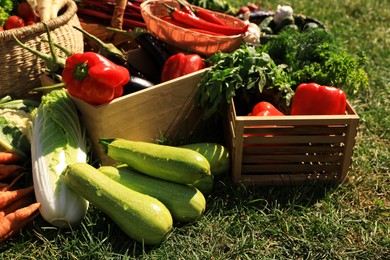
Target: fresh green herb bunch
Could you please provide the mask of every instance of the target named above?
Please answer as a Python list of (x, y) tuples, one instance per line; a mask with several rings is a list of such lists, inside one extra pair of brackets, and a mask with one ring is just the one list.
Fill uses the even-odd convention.
[(286, 66), (282, 65), (277, 65), (267, 53), (259, 51), (258, 47), (249, 46), (244, 44), (238, 49), (230, 53), (226, 53), (218, 52), (208, 58), (208, 62), (212, 65), (209, 70), (205, 71), (200, 80), (197, 95), (197, 101), (200, 107), (204, 108), (206, 118), (217, 112), (223, 105), (230, 104), (233, 98), (241, 105), (236, 107), (242, 109), (246, 114), (250, 108), (261, 99), (270, 101), (283, 112), (288, 112), (291, 99), (294, 93), (291, 87), (294, 83), (291, 79), (289, 75), (285, 70)]
[(325, 30), (321, 29), (312, 29), (307, 31), (299, 32), (296, 30), (286, 30), (281, 32), (271, 41), (262, 46), (262, 51), (267, 52), (275, 62), (277, 64), (284, 64), (288, 66), (287, 70), (293, 80), (299, 85), (299, 83), (315, 82), (322, 85), (330, 85), (341, 88), (348, 93), (352, 94), (369, 85), (367, 75), (364, 69), (367, 60), (364, 52), (360, 52), (355, 58), (345, 50), (345, 46), (331, 34)]

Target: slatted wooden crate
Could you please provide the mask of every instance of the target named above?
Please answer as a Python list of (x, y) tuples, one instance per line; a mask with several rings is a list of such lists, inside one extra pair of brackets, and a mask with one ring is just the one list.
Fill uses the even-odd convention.
[(319, 181), (341, 183), (345, 180), (351, 164), (359, 118), (348, 102), (346, 115), (318, 116), (279, 116), (259, 117), (237, 116), (233, 101), (228, 114), (227, 141), (230, 146), (232, 158), (232, 175), (235, 182), (258, 185), (279, 185), (302, 184), (309, 181)]

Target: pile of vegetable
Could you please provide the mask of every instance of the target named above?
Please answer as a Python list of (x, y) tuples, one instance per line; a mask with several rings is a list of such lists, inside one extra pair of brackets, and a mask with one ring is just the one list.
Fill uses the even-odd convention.
[[(287, 25), (287, 21), (296, 21), (289, 9), (280, 7), (266, 26), (276, 34), (263, 45), (246, 43), (231, 53), (218, 52), (206, 59), (197, 54), (169, 48), (153, 35), (139, 28), (144, 26), (138, 15), (140, 1), (129, 1), (125, 13), (137, 20), (131, 22), (124, 18), (124, 26), (132, 30), (114, 30), (126, 35), (148, 53), (156, 65), (158, 75), (147, 78), (148, 71), (140, 72), (130, 63), (126, 53), (112, 44), (104, 42), (81, 28), (73, 28), (97, 44), (97, 49), (81, 53), (72, 53), (51, 41), (50, 32), (45, 23), (50, 54), (41, 53), (15, 39), (23, 47), (46, 61), (46, 72), (57, 84), (35, 90), (46, 90), (39, 103), (28, 100), (11, 101), (6, 96), (0, 104), (0, 242), (4, 241), (16, 233), (39, 214), (45, 221), (58, 228), (77, 228), (92, 205), (109, 216), (125, 234), (136, 241), (148, 245), (160, 244), (178, 223), (189, 223), (197, 220), (206, 211), (206, 196), (212, 192), (215, 178), (228, 172), (230, 168), (230, 157), (228, 149), (219, 143), (195, 143), (178, 146), (140, 142), (113, 137), (102, 138), (98, 141), (104, 151), (115, 163), (111, 165), (101, 166), (90, 160), (90, 142), (71, 97), (77, 98), (94, 105), (108, 103), (123, 95), (209, 67), (201, 77), (196, 95), (197, 105), (204, 109), (206, 118), (210, 118), (221, 111), (234, 100), (238, 115), (253, 116), (271, 116), (345, 114), (347, 94), (355, 93), (369, 84), (364, 70), (365, 60), (364, 52), (354, 57), (348, 55), (342, 44), (323, 28), (308, 26), (303, 30)], [(211, 13), (191, 9), (182, 3), (180, 10), (166, 6), (169, 16), (162, 18), (175, 24), (211, 34), (235, 35), (247, 32), (250, 25), (249, 21), (243, 28), (233, 28), (219, 23)], [(83, 0), (78, 2), (80, 14), (89, 14), (107, 20), (112, 18), (113, 1), (91, 1)], [(34, 10), (39, 10), (39, 3), (32, 4)], [(251, 12), (258, 11), (258, 7), (251, 5)], [(271, 27), (271, 22), (276, 26), (283, 24), (283, 28)], [(43, 22), (45, 16), (42, 12), (38, 15)], [(20, 165), (21, 162), (31, 162), (31, 165)], [(56, 55), (58, 51), (63, 52), (63, 56)], [(53, 5), (60, 3), (52, 0)]]
[(244, 34), (248, 31), (248, 26), (247, 24), (242, 27), (235, 27), (227, 25), (224, 21), (220, 19), (215, 15), (211, 12), (206, 9), (193, 9), (190, 5), (184, 4), (179, 1), (180, 5), (180, 8), (176, 8), (172, 6), (162, 3), (162, 6), (166, 6), (168, 15), (160, 18), (177, 26), (190, 30), (207, 34), (221, 36), (227, 36)]
[[(197, 220), (204, 212), (206, 208), (206, 202), (205, 195), (211, 192), (213, 184), (213, 175), (212, 170), (216, 169), (215, 174), (221, 174), (230, 168), (229, 154), (225, 148), (218, 144), (193, 144), (187, 147), (178, 147), (142, 142), (138, 142), (117, 138), (98, 140), (108, 155), (120, 164), (116, 166), (103, 166), (96, 168), (86, 163), (77, 163), (69, 164), (67, 168), (62, 174), (62, 180), (72, 189), (108, 215), (128, 236), (137, 241), (147, 245), (155, 245), (161, 243), (172, 230), (174, 223), (189, 223)], [(203, 185), (206, 178), (208, 186)]]
[(292, 29), (287, 29), (275, 36), (273, 40), (259, 46), (242, 45), (239, 49), (231, 53), (217, 53), (208, 58), (207, 62), (212, 64), (201, 79), (197, 96), (199, 106), (205, 108), (207, 117), (218, 112), (220, 108), (226, 104), (230, 104), (234, 97), (239, 115), (247, 115), (259, 101), (268, 101), (285, 114), (290, 114), (291, 104), (296, 88), (303, 83), (315, 83), (327, 86), (333, 86), (342, 90), (349, 94), (355, 93), (368, 85), (367, 73), (363, 70), (366, 62), (364, 52), (359, 53), (356, 57), (348, 54), (342, 44), (330, 33), (320, 28), (315, 28), (302, 32)]
[(33, 193), (34, 191), (29, 172), (30, 166), (30, 146), (31, 134), (30, 130), (32, 122), (32, 117), (30, 114), (39, 104), (31, 100), (13, 100), (9, 95), (0, 99), (0, 242), (4, 241), (10, 237), (18, 234), (20, 230), (38, 216), (40, 204), (36, 202)]
[(0, 31), (4, 30), (8, 30), (22, 27), (34, 24), (40, 19), (36, 12), (35, 13), (33, 9), (29, 3), (22, 0), (0, 0)]
[(61, 10), (66, 6), (66, 0), (0, 0), (0, 30), (7, 30), (26, 26), (34, 24), (38, 22), (45, 22), (52, 19), (57, 18), (61, 14)]

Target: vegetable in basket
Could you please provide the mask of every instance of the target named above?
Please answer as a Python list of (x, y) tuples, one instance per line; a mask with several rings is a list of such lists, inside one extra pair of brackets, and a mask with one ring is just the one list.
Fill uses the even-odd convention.
[(40, 19), (40, 21), (44, 22), (58, 17), (59, 12), (62, 8), (66, 6), (67, 2), (67, 0), (27, 0), (27, 2), (31, 5), (32, 9), (36, 12)]
[(41, 205), (40, 210), (41, 216), (48, 222), (54, 226), (59, 227), (73, 227), (79, 224), (86, 214), (88, 207), (88, 201), (78, 195), (67, 186), (60, 178), (62, 171), (70, 164), (77, 162), (87, 162), (88, 141), (85, 128), (81, 125), (76, 108), (64, 88), (58, 90), (54, 90), (43, 96), (41, 103), (36, 112), (32, 130), (31, 153), (33, 182), (36, 199)]
[(62, 73), (62, 79), (70, 95), (92, 104), (101, 104), (109, 102), (123, 94), (123, 86), (130, 81), (130, 73), (125, 67), (117, 65), (100, 54), (93, 52), (86, 52), (84, 53), (76, 53), (67, 58), (64, 69)]
[(328, 86), (324, 86), (314, 83), (303, 83), (298, 86), (295, 92), (292, 103), (291, 111), (291, 115), (340, 115), (345, 114), (346, 108), (346, 94), (340, 89), (334, 87)]
[(220, 33), (226, 35), (235, 35), (244, 34), (247, 30), (249, 25), (247, 24), (241, 27), (233, 27), (225, 25), (215, 24), (217, 23), (207, 21), (198, 17), (182, 11), (181, 10), (163, 3), (163, 5), (167, 7), (169, 11), (169, 15), (175, 20), (194, 28), (209, 31), (215, 33)]
[(252, 110), (248, 115), (249, 116), (284, 116), (284, 114), (278, 110), (275, 106), (268, 102), (264, 101), (261, 101), (255, 105)]

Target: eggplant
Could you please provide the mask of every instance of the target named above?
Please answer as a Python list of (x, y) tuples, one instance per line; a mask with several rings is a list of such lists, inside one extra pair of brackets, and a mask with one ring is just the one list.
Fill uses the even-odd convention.
[(146, 79), (137, 76), (131, 75), (130, 77), (130, 81), (125, 85), (123, 87), (123, 95), (125, 95), (133, 93), (141, 90), (146, 89), (150, 87), (155, 85), (154, 83)]

